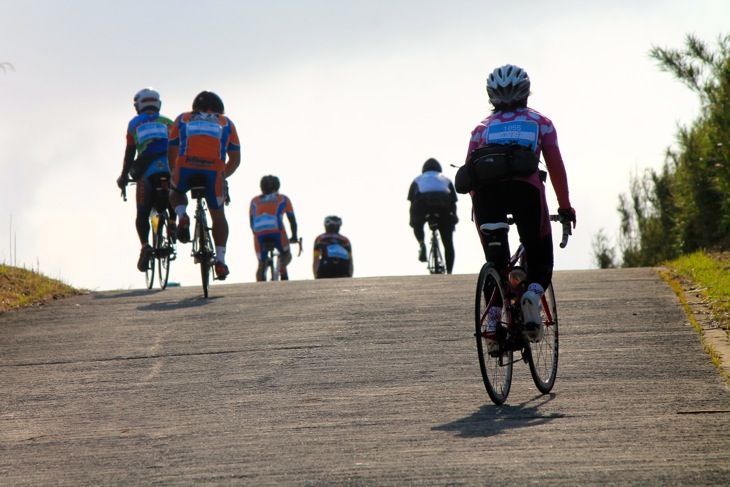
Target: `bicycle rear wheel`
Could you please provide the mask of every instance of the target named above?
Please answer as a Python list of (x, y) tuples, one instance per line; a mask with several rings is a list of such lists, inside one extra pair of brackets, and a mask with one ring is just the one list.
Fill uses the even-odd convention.
[(539, 391), (545, 394), (551, 391), (555, 382), (558, 367), (559, 345), (559, 339), (558, 316), (554, 291), (551, 283), (543, 294), (541, 316), (544, 327), (544, 333), (542, 339), (536, 342), (529, 343), (528, 362), (534, 382)]
[[(504, 346), (503, 340), (506, 335), (506, 327), (509, 323), (510, 318), (507, 299), (499, 273), (492, 263), (485, 263), (479, 274), (476, 290), (475, 308), (476, 336), (477, 348), (481, 372), (488, 395), (495, 404), (500, 405), (504, 403), (510, 391), (512, 378), (513, 364), (513, 351)], [(487, 333), (487, 321), (488, 309), (495, 306), (501, 308), (500, 324), (494, 333)]]
[(210, 236), (207, 225), (207, 219), (204, 211), (199, 209), (196, 214), (195, 240), (197, 244), (197, 250), (196, 254), (198, 262), (200, 266), (202, 286), (205, 298), (209, 296), (210, 279), (213, 268), (214, 253)]
[(153, 209), (150, 215), (150, 222), (152, 231), (153, 241), (152, 246), (153, 250), (152, 254), (148, 260), (148, 264), (145, 273), (145, 280), (147, 289), (151, 289), (154, 285), (155, 269), (156, 269), (155, 262), (155, 256), (156, 246), (155, 242), (156, 230), (159, 226), (159, 220), (157, 215), (154, 209)]
[(158, 226), (158, 230), (155, 235), (154, 242), (155, 256), (157, 260), (158, 276), (158, 282), (160, 289), (165, 289), (168, 283), (169, 275), (171, 255), (173, 251), (170, 237), (168, 231), (168, 219), (161, 215)]
[(153, 255), (149, 258), (147, 270), (145, 272), (145, 280), (147, 289), (151, 289), (153, 287), (155, 274), (155, 259)]
[(431, 243), (431, 247), (429, 251), (428, 262), (428, 266), (430, 274), (444, 274), (445, 270), (444, 261), (441, 252), (439, 243), (437, 239), (432, 239)]

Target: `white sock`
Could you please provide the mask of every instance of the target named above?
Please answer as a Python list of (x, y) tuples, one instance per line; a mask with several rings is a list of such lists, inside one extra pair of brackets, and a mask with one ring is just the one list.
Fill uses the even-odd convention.
[(216, 253), (217, 261), (218, 261), (225, 265), (225, 261), (226, 247), (216, 246)]

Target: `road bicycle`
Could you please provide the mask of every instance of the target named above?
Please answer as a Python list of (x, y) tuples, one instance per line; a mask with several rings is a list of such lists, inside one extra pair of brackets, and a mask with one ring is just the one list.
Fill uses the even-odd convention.
[[(170, 221), (168, 212), (169, 202), (169, 174), (154, 175), (147, 179), (153, 186), (153, 203), (150, 213), (150, 224), (152, 232), (152, 253), (148, 261), (148, 266), (145, 272), (145, 280), (147, 289), (151, 289), (154, 284), (155, 273), (157, 272), (159, 288), (164, 290), (168, 283), (170, 268), (170, 262), (176, 259), (176, 252), (174, 236), (170, 228)], [(126, 201), (126, 187), (122, 189), (122, 198)], [(128, 184), (136, 184), (136, 180), (129, 180)]]
[(159, 287), (163, 290), (167, 287), (170, 269), (170, 262), (176, 259), (175, 238), (170, 228), (169, 207), (169, 175), (164, 175), (154, 178), (155, 187), (153, 191), (154, 202), (150, 215), (152, 234), (152, 246), (153, 252), (149, 260), (148, 267), (145, 274), (147, 287), (150, 290), (153, 286), (155, 273), (157, 269)]
[[(266, 254), (266, 258), (264, 262), (264, 269), (263, 280), (277, 281), (281, 279), (280, 272), (280, 255), (276, 247), (274, 238), (266, 238), (262, 240), (262, 247)], [(296, 242), (299, 247), (298, 257), (302, 252), (302, 238), (300, 238)]]
[(439, 221), (439, 214), (435, 213), (430, 213), (426, 215), (427, 223), (432, 233), (430, 243), (430, 247), (428, 257), (428, 269), (431, 274), (444, 274), (446, 269), (438, 235)]
[(201, 279), (204, 297), (208, 298), (211, 278), (216, 279), (214, 272), (216, 257), (211, 232), (207, 219), (207, 208), (205, 200), (207, 187), (203, 178), (191, 177), (190, 184), (191, 184), (190, 193), (192, 198), (196, 201), (194, 217), (195, 223), (191, 241), (192, 245), (191, 255), (195, 263), (200, 265)]
[[(536, 386), (541, 393), (546, 394), (552, 390), (557, 374), (559, 350), (559, 322), (554, 289), (552, 283), (545, 289), (541, 301), (541, 326), (536, 333), (525, 333), (524, 323), (520, 306), (520, 299), (528, 283), (524, 281), (526, 276), (524, 247), (521, 243), (502, 270), (494, 264), (499, 261), (498, 252), (508, 255), (508, 249), (501, 250), (499, 245), (490, 246), (489, 258), (480, 271), (477, 282), (475, 305), (476, 342), (481, 372), (488, 395), (495, 404), (500, 405), (504, 403), (510, 391), (514, 363), (520, 361), (514, 357), (515, 352), (519, 352), (523, 361), (528, 363), (531, 375)], [(481, 225), (480, 229), (492, 243), (499, 242), (499, 232), (507, 232), (513, 221), (510, 217), (507, 223), (490, 223)], [(562, 222), (563, 232), (560, 248), (565, 247), (571, 234), (570, 222), (557, 215), (551, 215), (549, 220)], [(488, 326), (490, 311), (497, 325), (492, 331)]]

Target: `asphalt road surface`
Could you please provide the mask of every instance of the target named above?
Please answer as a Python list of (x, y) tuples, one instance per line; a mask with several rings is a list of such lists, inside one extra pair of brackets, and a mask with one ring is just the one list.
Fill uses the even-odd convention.
[(493, 406), (485, 391), (478, 366), (473, 323), (474, 275), (424, 276), (213, 285), (207, 301), (197, 287), (95, 293), (0, 315), (0, 485), (251, 485), (300, 486), (545, 485), (730, 485), (730, 390), (708, 358), (672, 290), (650, 269), (557, 272), (555, 279), (561, 330), (558, 378), (552, 394), (540, 395), (525, 363), (515, 364), (512, 390), (505, 406)]

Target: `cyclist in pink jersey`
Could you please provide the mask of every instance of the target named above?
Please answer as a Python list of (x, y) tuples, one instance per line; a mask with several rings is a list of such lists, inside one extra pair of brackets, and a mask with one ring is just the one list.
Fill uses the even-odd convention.
[[(508, 64), (495, 69), (487, 78), (487, 91), (493, 110), (472, 132), (468, 148), (467, 163), (459, 169), (455, 178), (456, 192), (471, 193), (474, 219), (478, 230), (482, 224), (506, 222), (508, 213), (512, 215), (525, 250), (527, 262), (526, 290), (520, 299), (527, 333), (540, 326), (540, 298), (551, 281), (554, 263), (552, 238), (544, 181), (545, 171), (537, 171), (537, 161), (541, 153), (558, 201), (558, 213), (575, 226), (576, 214), (570, 203), (567, 175), (559, 147), (555, 128), (551, 120), (526, 105), (530, 91), (530, 80), (526, 72), (518, 66)], [(521, 150), (535, 158), (535, 170), (529, 174), (507, 176), (497, 180), (479, 180), (470, 161), (475, 150), (492, 144)], [(509, 255), (507, 232), (505, 228), (496, 234), (502, 250), (497, 267), (504, 266)], [(489, 243), (485, 234), (479, 231), (484, 253), (488, 256)]]
[[(260, 182), (262, 194), (252, 198), (249, 211), (250, 225), (253, 233), (255, 249), (258, 260), (258, 266), (256, 274), (257, 281), (263, 281), (265, 268), (266, 252), (263, 248), (263, 241), (268, 240), (273, 242), (280, 254), (280, 280), (288, 280), (287, 267), (292, 258), (289, 243), (298, 243), (297, 231), (298, 229), (295, 215), (291, 201), (287, 196), (279, 193), (280, 183), (278, 177), (271, 175), (263, 176)], [(287, 233), (283, 221), (283, 215), (286, 215), (291, 229), (292, 237), (287, 239)]]
[(216, 247), (215, 251), (216, 257), (215, 271), (218, 279), (225, 279), (229, 273), (225, 258), (229, 228), (224, 209), (226, 181), (239, 167), (241, 159), (239, 138), (234, 124), (224, 113), (224, 104), (218, 95), (209, 91), (203, 91), (196, 96), (192, 105), (192, 111), (181, 114), (175, 120), (171, 129), (168, 153), (168, 160), (172, 172), (170, 200), (179, 219), (177, 230), (177, 238), (182, 243), (188, 243), (190, 239), (190, 219), (186, 212), (188, 201), (186, 194), (191, 188), (191, 179), (196, 178), (204, 180), (207, 188), (206, 200), (212, 221), (212, 235)]

